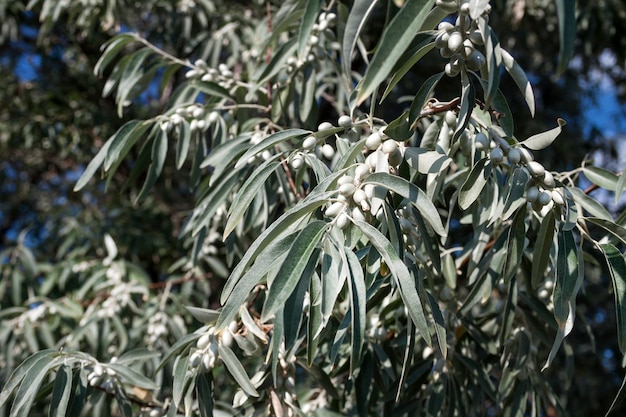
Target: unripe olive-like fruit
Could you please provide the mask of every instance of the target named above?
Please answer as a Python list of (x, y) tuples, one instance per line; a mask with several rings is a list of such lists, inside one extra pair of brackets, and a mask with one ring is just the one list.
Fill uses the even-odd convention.
[(526, 166), (530, 174), (534, 177), (543, 177), (545, 172), (545, 168), (539, 162), (533, 161), (529, 161)]
[(390, 153), (389, 154), (388, 160), (389, 164), (393, 166), (397, 166), (401, 164), (403, 160), (403, 157), (401, 152), (398, 148), (396, 150)]
[(455, 26), (461, 28), (468, 28), (471, 22), (470, 16), (466, 15), (459, 15), (456, 20), (455, 22)]
[(473, 44), (478, 45), (483, 45), (484, 42), (482, 36), (481, 32), (479, 30), (475, 30), (469, 33), (469, 38), (472, 42)]
[(338, 124), (339, 126), (347, 128), (352, 126), (352, 120), (350, 116), (346, 115), (341, 115), (338, 120)]
[(297, 155), (292, 158), (291, 163), (292, 168), (297, 169), (298, 169), (302, 166), (304, 162), (302, 156), (298, 155)]
[(365, 142), (365, 146), (370, 150), (376, 150), (381, 145), (382, 141), (382, 140), (381, 136), (379, 132), (374, 132), (367, 138)]
[(531, 186), (527, 191), (526, 197), (527, 201), (532, 202), (536, 201), (539, 196), (540, 192), (538, 188), (535, 186)]
[(548, 204), (552, 199), (551, 193), (544, 191), (542, 191), (539, 195), (537, 199), (538, 202), (544, 206)]
[(207, 117), (208, 122), (212, 124), (216, 123), (219, 119), (219, 113), (215, 111), (209, 113), (208, 118)]
[(521, 156), (521, 161), (525, 163), (528, 163), (534, 160), (533, 154), (528, 150), (525, 148), (519, 148), (519, 149)]
[(398, 149), (398, 143), (394, 140), (388, 140), (384, 142), (383, 141), (382, 147), (381, 149), (384, 153), (389, 154), (393, 152)]
[(458, 52), (461, 48), (463, 45), (463, 38), (460, 32), (455, 31), (450, 34), (448, 41), (448, 48), (454, 52)]
[(352, 196), (353, 201), (357, 204), (361, 204), (361, 202), (367, 200), (367, 196), (364, 190), (359, 188), (360, 189), (356, 189)]
[(532, 186), (526, 192), (526, 200), (531, 202), (532, 203), (533, 201), (537, 201), (537, 198), (539, 198), (539, 194), (540, 192), (538, 187)]
[(555, 189), (551, 191), (552, 196), (552, 200), (553, 200), (555, 204), (561, 205), (565, 205), (565, 201), (563, 195), (560, 190)]
[(221, 341), (221, 344), (229, 347), (232, 345), (233, 337), (232, 333), (228, 330), (227, 330), (222, 333), (220, 343)]
[(191, 112), (192, 117), (193, 117), (197, 119), (201, 118), (204, 114), (204, 109), (201, 107), (194, 107), (192, 111)]
[(325, 210), (325, 215), (329, 217), (335, 217), (344, 210), (346, 206), (345, 203), (339, 202), (335, 202), (329, 207)]
[(472, 144), (470, 136), (470, 135), (467, 129), (461, 133), (461, 134), (459, 139), (461, 152), (465, 156), (471, 156)]
[(438, 49), (439, 48), (447, 47), (448, 43), (448, 40), (450, 36), (448, 32), (443, 31), (438, 34), (435, 39), (435, 45)]
[(322, 147), (322, 153), (326, 159), (331, 159), (334, 157), (335, 153), (335, 151), (333, 147), (329, 144), (324, 144)]
[(368, 164), (362, 163), (356, 167), (355, 172), (355, 178), (359, 180), (360, 181), (366, 178), (370, 175), (371, 171), (371, 170)]
[(331, 129), (334, 127), (330, 122), (322, 122), (318, 127), (318, 129), (316, 130), (321, 131)]
[(313, 149), (314, 149), (317, 144), (317, 138), (314, 136), (308, 136), (303, 142), (302, 146), (304, 150), (309, 151)]
[(504, 157), (504, 154), (501, 148), (499, 147), (495, 147), (497, 148), (493, 148), (490, 152), (490, 159), (495, 163), (501, 163)]
[(488, 149), (490, 142), (490, 141), (486, 134), (482, 132), (480, 132), (475, 135), (475, 139), (474, 140), (476, 149), (481, 150)]
[(543, 179), (542, 181), (545, 186), (549, 188), (554, 188), (556, 184), (553, 176), (551, 172), (545, 170)]
[(521, 158), (521, 154), (519, 150), (516, 148), (514, 148), (509, 150), (507, 157), (510, 162), (514, 164), (516, 164), (520, 162)]
[(197, 340), (196, 347), (201, 350), (206, 348), (209, 344), (210, 342), (210, 338), (209, 334), (204, 334)]
[(448, 126), (453, 129), (456, 128), (457, 122), (457, 116), (455, 112), (451, 111), (447, 111), (445, 114), (445, 121)]
[(213, 355), (209, 352), (207, 352), (201, 356), (203, 357), (201, 358), (203, 367), (206, 371), (212, 369), (215, 360)]
[(404, 218), (400, 218), (399, 220), (399, 224), (402, 231), (407, 233), (411, 231), (412, 230), (414, 226), (413, 225), (408, 219)]
[(353, 195), (356, 190), (356, 188), (353, 183), (349, 183), (345, 184), (342, 184), (339, 188), (339, 192), (340, 194), (348, 197)]
[(465, 61), (460, 55), (461, 54), (456, 54), (451, 58), (450, 63), (451, 67), (453, 71), (460, 72), (464, 65)]
[(446, 46), (440, 48), (439, 53), (440, 51), (440, 55), (444, 58), (449, 58), (453, 56), (454, 55), (454, 51), (453, 51)]
[(460, 71), (460, 69), (453, 67), (451, 63), (450, 62), (446, 64), (444, 70), (447, 76), (448, 75), (450, 77), (454, 77), (458, 75)]
[(200, 353), (196, 352), (194, 352), (189, 358), (189, 362), (190, 366), (194, 368), (198, 367), (201, 361), (202, 357)]
[(438, 30), (446, 30), (446, 31), (451, 29), (455, 27), (451, 24), (452, 23), (445, 21), (443, 21), (439, 23), (437, 27)]
[(457, 3), (453, 0), (436, 0), (436, 4), (439, 8), (448, 13), (453, 13), (457, 12), (458, 8)]
[(353, 184), (354, 182), (354, 177), (353, 177), (349, 175), (343, 175), (343, 176), (339, 178), (337, 182), (339, 186), (343, 185), (344, 184)]
[(478, 70), (483, 67), (486, 62), (486, 59), (483, 54), (479, 51), (475, 49), (468, 58), (467, 57), (466, 63), (469, 69), (474, 70)]
[(354, 220), (359, 221), (365, 222), (366, 220), (366, 218), (363, 212), (360, 208), (355, 206), (352, 210), (352, 211), (351, 215)]
[(93, 373), (97, 376), (102, 376), (105, 372), (105, 371), (101, 364), (97, 363), (94, 367), (93, 369)]
[(345, 228), (349, 223), (349, 219), (345, 212), (343, 212), (337, 216), (336, 221), (336, 225), (341, 229)]
[(473, 44), (470, 39), (464, 39), (463, 44), (462, 55), (467, 58), (468, 57), (474, 52), (475, 48)]

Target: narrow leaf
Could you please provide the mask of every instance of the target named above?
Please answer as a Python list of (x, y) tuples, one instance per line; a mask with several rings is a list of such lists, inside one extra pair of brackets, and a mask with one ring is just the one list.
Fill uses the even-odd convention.
[(474, 166), (469, 176), (461, 187), (458, 198), (459, 207), (463, 210), (467, 210), (478, 198), (491, 175), (492, 165), (487, 157), (485, 157), (478, 161)]
[(574, 51), (574, 43), (576, 35), (576, 2), (571, 0), (555, 0), (557, 11), (557, 15), (559, 23), (559, 37), (560, 43), (557, 73), (559, 76), (563, 74)]
[(578, 263), (578, 253), (576, 244), (573, 235), (572, 231), (561, 231), (558, 235), (558, 246), (556, 268), (556, 281), (553, 294), (554, 312), (555, 318), (560, 327), (564, 327), (570, 314), (570, 301), (575, 298), (579, 274)]
[(562, 127), (566, 125), (566, 123), (562, 118), (557, 119), (558, 126), (548, 131), (544, 132), (534, 135), (523, 141), (520, 143), (532, 150), (540, 150), (545, 148), (549, 146), (557, 137), (561, 133)]
[(316, 21), (321, 5), (321, 0), (306, 0), (306, 3), (304, 15), (302, 19), (298, 33), (298, 57), (303, 60), (306, 58), (307, 48), (306, 48), (310, 38), (312, 28)]
[(545, 275), (546, 270), (554, 242), (555, 222), (554, 211), (550, 211), (543, 219), (540, 226), (533, 251), (531, 278), (532, 287), (537, 289)]
[(422, 174), (438, 173), (443, 171), (452, 163), (452, 159), (445, 154), (439, 152), (417, 147), (407, 147), (405, 150), (404, 157), (410, 166)]
[(404, 263), (395, 252), (390, 242), (374, 227), (362, 221), (355, 221), (354, 223), (369, 239), (372, 244), (384, 259), (392, 275), (396, 280), (401, 297), (410, 316), (421, 335), (429, 346), (432, 344), (429, 327), (427, 323), (421, 300), (419, 296), (415, 280), (412, 276)]
[(302, 129), (289, 129), (280, 131), (265, 138), (257, 144), (249, 148), (239, 159), (234, 168), (238, 168), (247, 163), (250, 158), (269, 148), (270, 148), (284, 141), (289, 140), (310, 134), (312, 132)]
[(190, 306), (184, 306), (192, 315), (195, 319), (204, 324), (214, 323), (217, 319), (221, 311), (216, 310), (196, 307)]
[(583, 172), (589, 181), (603, 188), (615, 192), (619, 178), (616, 174), (606, 169), (598, 167), (593, 166), (583, 167)]
[(279, 307), (283, 306), (295, 288), (315, 248), (326, 231), (330, 224), (320, 221), (314, 221), (306, 226), (297, 236), (285, 260), (278, 271), (277, 275), (272, 283), (263, 309), (262, 320), (268, 319)]
[(61, 366), (57, 372), (52, 393), (49, 414), (50, 417), (63, 417), (67, 416), (67, 410), (72, 392), (72, 379), (73, 375), (72, 370), (69, 366)]
[(227, 346), (223, 344), (219, 344), (218, 347), (219, 355), (228, 370), (235, 380), (248, 396), (258, 397), (259, 395), (249, 378), (242, 364), (232, 350)]
[(532, 116), (534, 117), (535, 113), (535, 101), (532, 87), (525, 73), (521, 67), (509, 53), (505, 50), (501, 49), (502, 62), (506, 70), (510, 74), (524, 98)]
[(435, 0), (407, 0), (404, 5), (387, 26), (382, 34), (381, 41), (377, 44), (377, 49), (364, 77), (359, 84), (358, 89), (357, 104), (359, 104), (369, 97), (378, 86), (389, 74), (397, 61), (412, 42), (415, 33), (419, 30), (426, 19)]
[(422, 85), (415, 96), (410, 107), (409, 114), (409, 118), (408, 122), (412, 129), (416, 128), (415, 124), (419, 119), (424, 106), (431, 95), (434, 89), (444, 74), (443, 71), (428, 78)]
[(281, 163), (270, 159), (257, 168), (250, 176), (242, 186), (234, 198), (227, 217), (228, 219), (224, 228), (223, 237), (224, 241), (228, 235), (233, 231), (238, 224), (260, 189), (265, 183), (267, 179), (276, 169)]
[(626, 263), (622, 254), (613, 244), (600, 244), (599, 246), (607, 262), (608, 269), (612, 280), (615, 299), (617, 324), (618, 343), (622, 353), (626, 353)]
[(363, 345), (365, 340), (366, 308), (367, 297), (363, 271), (358, 258), (352, 251), (346, 248), (345, 252), (350, 270), (348, 282), (348, 287), (350, 296), (351, 332), (351, 341), (352, 353), (350, 359), (351, 374), (357, 369), (360, 363)]
[(588, 195), (582, 190), (576, 187), (567, 187), (567, 189), (573, 196), (575, 202), (581, 206), (585, 210), (593, 216), (607, 221), (612, 222), (613, 218), (606, 208), (596, 200)]
[(347, 20), (342, 43), (342, 54), (343, 70), (346, 75), (350, 73), (352, 55), (360, 33), (366, 22), (368, 17), (374, 8), (378, 0), (356, 0), (350, 9), (350, 13)]
[(366, 179), (364, 183), (380, 185), (400, 195), (408, 200), (419, 212), (422, 216), (430, 225), (436, 233), (442, 236), (446, 234), (442, 221), (436, 208), (433, 203), (420, 188), (409, 182), (402, 177), (396, 176), (381, 172), (372, 174)]

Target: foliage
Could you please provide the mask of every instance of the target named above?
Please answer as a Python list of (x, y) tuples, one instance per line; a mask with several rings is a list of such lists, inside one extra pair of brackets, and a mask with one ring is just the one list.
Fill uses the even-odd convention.
[[(522, 97), (531, 116), (535, 114), (535, 98), (527, 75), (490, 26), (492, 11), (488, 1), (414, 0), (395, 2), (297, 0), (273, 3), (228, 5), (206, 1), (154, 2), (155, 10), (135, 25), (141, 34), (122, 30), (104, 43), (93, 71), (107, 81), (101, 86), (108, 108), (124, 122), (102, 145), (73, 187), (76, 192), (112, 195), (124, 186), (125, 198), (111, 202), (123, 208), (127, 199), (142, 209), (141, 218), (121, 220), (102, 237), (104, 248), (82, 243), (81, 222), (66, 225), (56, 261), (39, 261), (23, 237), (2, 252), (1, 312), (0, 407), (8, 415), (239, 415), (566, 415), (570, 410), (561, 387), (573, 378), (553, 371), (574, 358), (568, 339), (577, 315), (577, 299), (587, 271), (602, 264), (610, 276), (614, 295), (619, 349), (626, 349), (624, 293), (626, 213), (613, 214), (576, 184), (581, 174), (619, 200), (626, 185), (626, 177), (588, 164), (564, 173), (548, 170), (532, 153), (552, 146), (566, 124), (560, 118), (553, 129), (517, 138), (508, 96)], [(32, 0), (28, 6), (40, 11), (42, 44), (61, 19), (76, 25), (76, 33), (92, 31), (96, 24), (108, 30), (124, 19), (123, 5)], [(176, 227), (180, 245), (167, 242), (172, 230), (120, 244), (125, 229), (151, 219), (159, 231), (159, 208), (181, 198), (193, 199), (179, 208), (186, 220)], [(558, 0), (561, 71), (573, 49), (574, 5)], [(393, 97), (399, 83), (426, 60), (440, 67), (402, 101)], [(379, 38), (366, 30), (377, 12), (386, 16)], [(513, 91), (499, 89), (505, 75), (518, 87)], [(451, 100), (436, 99), (441, 89), (455, 92)], [(180, 38), (157, 37), (159, 30)], [(148, 111), (132, 110), (150, 101)], [(93, 178), (102, 175), (105, 191)]]

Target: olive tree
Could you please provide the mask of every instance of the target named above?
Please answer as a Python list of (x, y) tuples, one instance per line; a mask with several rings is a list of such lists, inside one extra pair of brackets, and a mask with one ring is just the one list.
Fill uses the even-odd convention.
[[(137, 205), (149, 205), (161, 182), (175, 181), (193, 192), (193, 202), (178, 233), (185, 253), (155, 280), (140, 265), (141, 260), (124, 258), (112, 234), (103, 235), (103, 248), (91, 258), (67, 245), (62, 263), (38, 263), (24, 243), (5, 250), (2, 291), (10, 289), (1, 327), (3, 379), (0, 406), (8, 416), (40, 415), (314, 415), (567, 415), (569, 410), (561, 387), (571, 375), (553, 371), (573, 359), (567, 337), (576, 323), (576, 299), (587, 271), (600, 265), (612, 279), (619, 349), (626, 350), (626, 328), (624, 324), (626, 213), (611, 213), (577, 184), (581, 174), (621, 199), (626, 177), (588, 164), (567, 172), (556, 172), (536, 161), (532, 152), (550, 147), (566, 124), (559, 118), (551, 129), (518, 139), (507, 97), (521, 94), (532, 118), (536, 105), (530, 80), (489, 25), (491, 6), (487, 0), (326, 1), (316, 0), (237, 4), (188, 0), (175, 3), (155, 2), (154, 20), (167, 10), (180, 14), (180, 37), (196, 41), (176, 54), (140, 34), (121, 30), (104, 44), (94, 72), (106, 80), (103, 95), (114, 98), (120, 118), (144, 102), (146, 91), (158, 90), (164, 104), (145, 117), (129, 120), (100, 147), (73, 189), (84, 194), (104, 184), (108, 193), (119, 193), (117, 175), (124, 170), (126, 196)], [(115, 3), (81, 2), (81, 8), (53, 0), (33, 1), (49, 30), (66, 6), (78, 27), (112, 26), (117, 19)], [(561, 46), (557, 68), (562, 72), (572, 54), (575, 30), (573, 1), (556, 0)], [(439, 67), (414, 90), (398, 87), (415, 69)], [(511, 77), (518, 90), (500, 91), (500, 77)], [(379, 21), (379, 37), (367, 28)]]

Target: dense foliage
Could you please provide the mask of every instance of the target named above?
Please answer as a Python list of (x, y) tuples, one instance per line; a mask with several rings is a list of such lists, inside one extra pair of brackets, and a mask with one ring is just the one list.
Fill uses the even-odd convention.
[[(10, 416), (43, 415), (317, 415), (578, 415), (566, 387), (576, 383), (575, 345), (567, 336), (588, 319), (576, 305), (581, 287), (604, 282), (603, 295), (615, 298), (611, 338), (623, 353), (626, 348), (626, 262), (626, 211), (610, 211), (590, 194), (603, 188), (618, 203), (626, 186), (626, 177), (584, 161), (582, 167), (554, 170), (534, 154), (554, 146), (566, 123), (555, 116), (547, 131), (517, 129), (514, 122), (541, 115), (529, 78), (508, 48), (512, 34), (500, 43), (496, 24), (511, 17), (499, 12), (508, 2), (468, 0), (217, 2), (206, 0), (122, 2), (33, 0), (28, 4), (1, 1), (2, 40), (11, 45), (27, 27), (37, 27), (37, 47), (47, 50), (48, 90), (34, 87), (45, 78), (11, 83), (1, 92), (3, 99), (23, 95), (2, 116), (3, 175), (11, 183), (30, 182), (30, 188), (2, 189), (12, 203), (0, 218), (5, 236), (23, 229), (13, 245), (2, 247), (0, 294), (0, 412)], [(533, 71), (565, 72), (575, 46), (576, 12), (573, 1), (534, 2), (525, 9), (535, 17), (547, 13), (549, 32), (558, 38), (555, 63)], [(6, 56), (14, 69), (24, 48)], [(526, 22), (518, 12), (512, 18), (520, 28)], [(18, 89), (33, 89), (41, 94), (20, 95)], [(593, 184), (580, 189), (580, 176)], [(585, 67), (598, 62), (583, 58)]]

